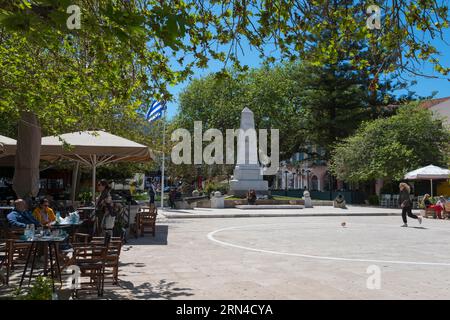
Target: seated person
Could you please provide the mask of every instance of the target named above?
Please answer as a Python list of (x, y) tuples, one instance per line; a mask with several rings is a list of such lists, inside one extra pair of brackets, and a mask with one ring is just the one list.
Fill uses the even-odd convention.
[(57, 219), (56, 218), (54, 211), (49, 207), (49, 201), (46, 199), (41, 199), (38, 207), (33, 211), (33, 215), (36, 220), (40, 222), (40, 224), (44, 226), (48, 226)]
[(343, 194), (338, 194), (338, 195), (335, 199), (333, 203), (333, 205), (335, 208), (339, 208), (346, 209), (346, 205), (345, 198), (341, 195)]
[(429, 194), (425, 194), (423, 198), (422, 203), (423, 207), (426, 209), (432, 206), (432, 204), (430, 200), (430, 196)]
[(439, 218), (442, 219), (443, 217), (441, 215), (442, 211), (446, 210), (445, 209), (445, 205), (447, 201), (444, 197), (444, 196), (441, 195), (436, 203), (436, 206), (439, 207)]
[[(430, 195), (429, 194), (425, 194), (423, 199), (422, 202), (425, 209), (431, 209), (435, 211), (437, 218), (441, 219), (442, 218), (441, 215), (442, 211), (444, 208), (444, 204), (441, 205), (440, 200), (441, 202), (441, 198), (434, 206), (432, 203), (430, 199)], [(445, 200), (446, 199), (442, 200), (445, 201)]]
[(247, 194), (247, 200), (249, 205), (254, 205), (256, 203), (256, 199), (257, 199), (255, 190), (251, 189), (253, 190), (249, 190)]
[(41, 226), (40, 222), (34, 218), (30, 211), (27, 211), (27, 203), (22, 199), (17, 199), (14, 203), (16, 209), (12, 211), (7, 215), (7, 219), (11, 227), (24, 228), (29, 224), (33, 224), (36, 226)]

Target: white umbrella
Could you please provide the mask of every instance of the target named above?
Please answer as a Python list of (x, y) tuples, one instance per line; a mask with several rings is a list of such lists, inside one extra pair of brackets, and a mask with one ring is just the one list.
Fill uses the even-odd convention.
[(10, 156), (11, 155), (15, 155), (16, 152), (17, 144), (16, 140), (9, 138), (5, 136), (0, 135), (0, 157)]
[(410, 180), (430, 180), (431, 186), (431, 196), (433, 196), (433, 180), (445, 179), (449, 179), (450, 177), (450, 170), (442, 168), (437, 166), (431, 165), (425, 167), (417, 169), (408, 173), (404, 176), (405, 179)]
[[(146, 162), (155, 159), (148, 147), (130, 140), (114, 135), (104, 131), (84, 131), (64, 134), (57, 136), (42, 137), (42, 143), (41, 158), (50, 161), (62, 158), (73, 160), (86, 165), (92, 169), (92, 185), (93, 201), (95, 204), (95, 188), (96, 168), (102, 165), (115, 162)], [(69, 145), (67, 149), (66, 143)]]

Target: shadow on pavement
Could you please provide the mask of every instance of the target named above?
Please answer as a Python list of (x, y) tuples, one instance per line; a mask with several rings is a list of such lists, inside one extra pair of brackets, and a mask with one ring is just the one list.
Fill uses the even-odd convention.
[(139, 285), (135, 285), (129, 281), (119, 281), (119, 290), (109, 291), (105, 291), (105, 295), (104, 298), (116, 300), (125, 299), (163, 299), (168, 300), (179, 297), (186, 297), (193, 296), (192, 289), (186, 288), (178, 287), (176, 282), (169, 282), (163, 279), (157, 283), (153, 284), (146, 282)]
[[(155, 237), (151, 236), (150, 234), (146, 234), (143, 237), (131, 238), (128, 239), (127, 246), (140, 245), (167, 245), (168, 230), (169, 226), (167, 225), (156, 224), (156, 228)], [(131, 248), (126, 248), (126, 245), (122, 250), (127, 251)]]

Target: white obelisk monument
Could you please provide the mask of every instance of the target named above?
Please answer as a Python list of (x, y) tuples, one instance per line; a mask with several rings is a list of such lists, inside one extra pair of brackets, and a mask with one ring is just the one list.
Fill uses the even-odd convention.
[(268, 181), (263, 180), (262, 169), (259, 164), (258, 159), (257, 136), (255, 128), (254, 117), (253, 112), (247, 107), (243, 109), (241, 115), (240, 130), (237, 141), (237, 162), (234, 170), (234, 174), (233, 178), (230, 182), (230, 193), (236, 196), (245, 196), (249, 190), (253, 189), (258, 194), (268, 194)]

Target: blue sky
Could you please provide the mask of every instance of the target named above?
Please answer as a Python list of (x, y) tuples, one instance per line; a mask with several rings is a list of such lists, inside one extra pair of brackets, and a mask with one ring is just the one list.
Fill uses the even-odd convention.
[[(436, 76), (439, 78), (430, 78), (403, 73), (403, 77), (410, 81), (416, 81), (417, 83), (409, 87), (409, 90), (414, 92), (419, 96), (430, 96), (433, 92), (437, 92), (434, 98), (438, 98), (450, 96), (450, 81), (434, 71), (430, 64), (423, 64), (418, 67), (418, 71), (429, 76)], [(243, 65), (247, 65), (251, 68), (256, 68), (260, 66), (262, 62), (257, 51), (246, 46), (244, 53), (239, 56), (240, 60)], [(168, 117), (171, 118), (177, 113), (178, 104), (177, 100), (179, 93), (189, 84), (189, 80), (168, 89), (174, 96), (174, 101), (168, 103)], [(439, 58), (444, 67), (450, 67), (450, 45), (439, 39), (430, 41), (437, 49), (442, 54)], [(223, 63), (215, 61), (211, 61), (207, 69), (196, 69), (194, 78), (199, 78), (213, 72), (217, 72), (223, 67)], [(450, 44), (450, 30), (449, 28), (444, 31), (444, 39)], [(407, 90), (397, 91), (397, 95), (406, 94)]]

